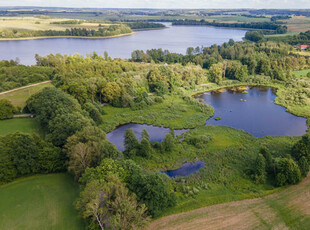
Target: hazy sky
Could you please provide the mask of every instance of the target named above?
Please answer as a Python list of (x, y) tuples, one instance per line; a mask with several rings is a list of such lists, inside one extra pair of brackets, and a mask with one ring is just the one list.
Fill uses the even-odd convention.
[(0, 6), (39, 6), (50, 7), (54, 6), (63, 7), (76, 7), (109, 8), (285, 8), (310, 9), (310, 0), (0, 0)]

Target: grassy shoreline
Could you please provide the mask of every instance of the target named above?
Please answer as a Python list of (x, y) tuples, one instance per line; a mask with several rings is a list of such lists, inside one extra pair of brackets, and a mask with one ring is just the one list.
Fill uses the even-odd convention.
[(120, 37), (133, 35), (137, 33), (138, 32), (132, 32), (130, 33), (122, 34), (110, 36), (100, 37), (95, 37), (77, 36), (50, 36), (34, 37), (30, 37), (12, 38), (0, 38), (0, 41), (14, 41), (31, 40), (48, 39), (66, 38), (81, 39), (104, 39), (115, 38)]

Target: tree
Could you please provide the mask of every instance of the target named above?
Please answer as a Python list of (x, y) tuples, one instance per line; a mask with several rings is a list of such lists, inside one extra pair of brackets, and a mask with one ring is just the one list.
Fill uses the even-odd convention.
[(40, 121), (42, 128), (47, 129), (50, 121), (54, 119), (57, 115), (65, 113), (71, 113), (72, 111), (76, 112), (80, 112), (81, 108), (78, 102), (71, 96), (65, 93), (61, 90), (54, 87), (47, 87), (38, 93), (31, 96), (27, 101), (26, 111), (32, 113), (36, 114), (38, 120)]
[(219, 63), (217, 64), (213, 64), (210, 68), (209, 73), (211, 78), (210, 80), (215, 82), (218, 83), (216, 84), (221, 83), (223, 76), (224, 71), (223, 68), (223, 63)]
[(265, 183), (266, 179), (266, 161), (263, 155), (259, 153), (256, 160), (254, 170), (254, 178), (255, 182), (260, 183)]
[(266, 170), (270, 173), (275, 171), (275, 165), (274, 165), (272, 156), (269, 150), (269, 149), (264, 146), (262, 148), (261, 146), (260, 152), (264, 157), (266, 161)]
[(68, 170), (74, 174), (76, 180), (83, 174), (88, 167), (95, 167), (99, 164), (98, 159), (100, 155), (100, 146), (96, 143), (89, 142), (87, 143), (79, 143), (77, 144), (68, 152), (69, 156), (69, 165)]
[(144, 138), (143, 137), (139, 146), (138, 153), (136, 153), (140, 156), (144, 157), (148, 157), (150, 156), (152, 151), (152, 147), (148, 139)]
[(13, 116), (16, 110), (15, 108), (9, 100), (5, 99), (0, 99), (0, 120), (8, 119), (13, 118)]
[(298, 163), (302, 176), (305, 177), (308, 175), (309, 169), (309, 163), (307, 159), (305, 159), (307, 158), (303, 156), (299, 159)]
[(248, 31), (247, 33), (246, 31), (245, 38), (245, 39), (250, 41), (257, 42), (258, 42), (264, 39), (264, 35), (259, 31)]
[(139, 144), (138, 139), (137, 139), (135, 134), (132, 129), (127, 129), (125, 132), (124, 136), (124, 140), (125, 152), (127, 155), (128, 156), (129, 156), (131, 152), (137, 148), (138, 148)]
[(103, 87), (102, 93), (104, 97), (105, 100), (110, 103), (114, 105), (118, 105), (120, 101), (121, 97), (121, 93), (122, 91), (119, 85), (115, 82), (108, 82), (104, 88)]
[(135, 229), (139, 229), (146, 225), (149, 220), (149, 218), (146, 213), (146, 209), (144, 205), (139, 205), (134, 195), (135, 194), (128, 195), (128, 190), (122, 182), (115, 176), (109, 176), (107, 181), (103, 180), (96, 180), (87, 184), (77, 203), (77, 207), (81, 212), (84, 218), (89, 218), (92, 222), (97, 224), (102, 230), (106, 228), (128, 230)]
[(57, 116), (52, 120), (49, 123), (49, 134), (47, 135), (47, 139), (51, 141), (54, 145), (59, 146), (63, 146), (65, 143), (68, 137), (72, 136), (74, 134), (78, 131), (82, 130), (83, 127), (90, 126), (92, 121), (86, 118), (80, 113), (76, 112), (72, 112), (67, 114), (68, 113), (61, 114)]
[(8, 153), (12, 158), (13, 165), (14, 165), (17, 170), (18, 175), (26, 175), (34, 173), (38, 173), (39, 169), (37, 162), (39, 157), (39, 149), (36, 145), (33, 139), (30, 135), (26, 134), (18, 133), (14, 133), (16, 134), (9, 135), (7, 144), (10, 149), (9, 149)]
[(88, 102), (83, 105), (83, 109), (87, 111), (91, 119), (93, 119), (96, 124), (98, 125), (102, 124), (103, 120), (102, 115), (96, 107), (96, 106), (91, 103)]
[(276, 167), (277, 169), (276, 182), (278, 186), (282, 186), (288, 184), (296, 184), (301, 181), (301, 173), (299, 168), (295, 161), (293, 159), (285, 158), (281, 158), (281, 159), (277, 161), (277, 165)]
[(171, 152), (173, 149), (175, 145), (175, 141), (174, 137), (171, 133), (167, 133), (165, 137), (161, 144), (161, 148), (163, 152)]
[(146, 129), (143, 129), (142, 134), (142, 139), (145, 139), (149, 141), (150, 140), (150, 136)]
[(310, 135), (308, 134), (307, 134), (303, 136), (302, 139), (295, 144), (292, 149), (292, 154), (295, 158), (297, 161), (304, 156), (307, 160), (309, 163), (310, 161)]

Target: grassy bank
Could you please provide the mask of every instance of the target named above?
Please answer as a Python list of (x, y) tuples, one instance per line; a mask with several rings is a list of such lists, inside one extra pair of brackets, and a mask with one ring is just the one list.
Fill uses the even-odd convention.
[(83, 221), (79, 219), (77, 211), (75, 210), (74, 203), (78, 195), (78, 189), (71, 177), (65, 174), (53, 174), (47, 175), (35, 176), (19, 180), (1, 187), (0, 188), (0, 229), (8, 229), (12, 230), (17, 229), (29, 230), (38, 229), (66, 229), (71, 230), (84, 229)]

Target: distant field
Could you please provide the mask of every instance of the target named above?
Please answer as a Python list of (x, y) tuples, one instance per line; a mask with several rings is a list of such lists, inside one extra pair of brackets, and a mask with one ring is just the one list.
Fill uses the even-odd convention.
[(304, 69), (306, 70), (294, 71), (294, 75), (298, 77), (307, 76), (307, 75), (310, 71), (310, 69)]
[(13, 118), (15, 119), (1, 120), (0, 121), (0, 136), (5, 136), (5, 135), (19, 131), (25, 133), (40, 133), (40, 127), (36, 120), (32, 118)]
[(50, 175), (40, 175), (18, 180), (15, 182), (0, 187), (0, 229), (7, 230), (50, 230), (54, 229), (73, 230), (85, 229), (84, 222), (79, 218), (74, 206), (74, 203), (78, 195), (78, 189), (71, 177), (65, 174), (52, 174)]
[(42, 90), (43, 88), (48, 87), (52, 87), (54, 86), (50, 83), (44, 83), (46, 84), (42, 84), (26, 88), (17, 90), (16, 91), (5, 94), (0, 95), (0, 99), (6, 98), (12, 102), (14, 106), (18, 106), (22, 108), (26, 105), (26, 102), (29, 97), (34, 94)]
[(304, 32), (309, 30), (310, 28), (310, 19), (309, 17), (299, 16), (295, 16), (285, 22), (287, 22), (288, 31), (291, 32)]
[(217, 16), (213, 16), (207, 17), (207, 19), (218, 20), (226, 22), (270, 22), (270, 18), (253, 18), (242, 16), (224, 15), (215, 15)]
[(188, 212), (178, 214), (165, 217), (154, 221), (147, 229), (159, 229), (163, 230), (184, 229), (189, 230), (210, 229), (293, 229), (304, 230), (309, 229), (310, 223), (310, 213), (309, 209), (310, 205), (310, 175), (303, 182), (298, 185), (292, 186), (278, 193), (262, 198), (226, 203), (202, 208)]
[[(22, 30), (29, 30), (33, 31), (44, 30), (52, 30), (63, 31), (67, 29), (75, 28), (98, 29), (99, 23), (93, 23), (71, 24), (50, 24), (53, 22), (58, 22), (70, 20), (65, 18), (53, 19), (46, 19), (31, 17), (0, 17), (0, 31), (3, 30), (9, 30), (13, 29)], [(101, 24), (104, 26), (107, 24)]]

